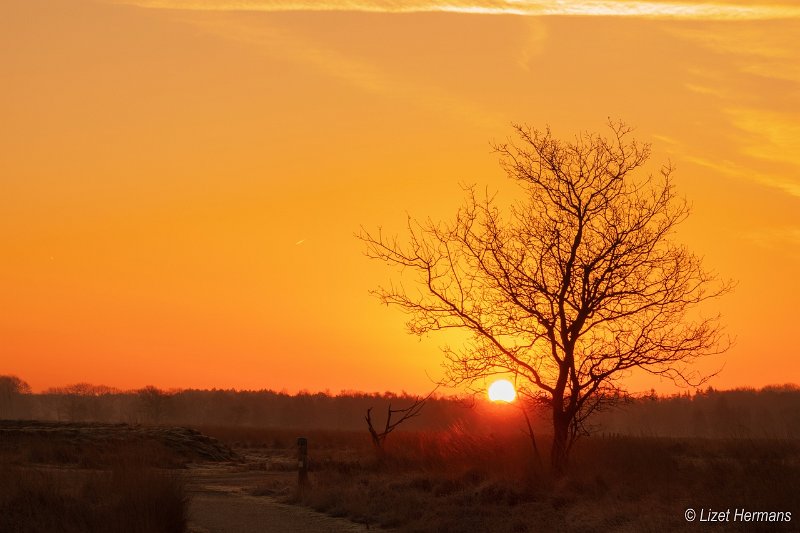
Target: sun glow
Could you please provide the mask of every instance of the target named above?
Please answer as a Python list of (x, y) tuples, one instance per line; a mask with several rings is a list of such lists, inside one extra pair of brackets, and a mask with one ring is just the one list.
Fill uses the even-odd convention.
[(492, 382), (488, 389), (488, 395), (490, 400), (494, 402), (512, 402), (516, 397), (516, 392), (513, 385), (510, 381), (503, 379)]

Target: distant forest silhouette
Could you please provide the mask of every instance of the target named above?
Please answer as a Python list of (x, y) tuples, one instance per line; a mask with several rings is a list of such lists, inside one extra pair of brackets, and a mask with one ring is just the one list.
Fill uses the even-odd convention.
[[(420, 398), (407, 394), (344, 392), (338, 394), (302, 392), (295, 394), (270, 390), (184, 390), (166, 391), (151, 387), (130, 391), (122, 391), (110, 387), (83, 383), (32, 393), (25, 382), (13, 376), (0, 376), (0, 418), (75, 421), (119, 422), (164, 425), (211, 426), (238, 426), (293, 429), (356, 430), (366, 433), (365, 414), (370, 407), (380, 417), (389, 407), (404, 408)], [(715, 390), (711, 388), (669, 396), (650, 394), (625, 398), (619, 406), (596, 413), (590, 422), (597, 433), (644, 436), (720, 438), (800, 438), (800, 386), (787, 384), (756, 389)], [(481, 398), (434, 396), (427, 400), (420, 416), (408, 420), (399, 430), (435, 431), (451, 429), (455, 426), (468, 431), (485, 433), (520, 430), (523, 422), (516, 405), (491, 404)], [(535, 413), (533, 420), (539, 434), (548, 434), (549, 428), (545, 413)]]

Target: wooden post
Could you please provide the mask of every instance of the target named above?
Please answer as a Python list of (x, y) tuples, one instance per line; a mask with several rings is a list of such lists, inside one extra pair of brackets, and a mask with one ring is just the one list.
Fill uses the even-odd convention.
[(308, 449), (308, 443), (307, 438), (301, 437), (297, 438), (298, 460), (298, 487), (301, 493), (308, 485), (308, 459), (307, 455)]

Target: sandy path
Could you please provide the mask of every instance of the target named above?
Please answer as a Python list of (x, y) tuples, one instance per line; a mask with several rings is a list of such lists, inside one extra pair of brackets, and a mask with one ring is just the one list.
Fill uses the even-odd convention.
[(283, 504), (268, 496), (250, 496), (250, 489), (270, 475), (266, 473), (233, 472), (217, 468), (200, 468), (189, 472), (187, 488), (191, 498), (189, 513), (190, 518), (189, 529), (191, 533), (328, 533), (378, 532), (379, 528), (371, 528), (340, 518), (334, 518), (303, 507)]
[(277, 503), (266, 497), (256, 497), (226, 493), (195, 493), (190, 508), (190, 532), (195, 533), (299, 533), (303, 532), (336, 533), (367, 532), (367, 527), (346, 520), (329, 517), (304, 508)]

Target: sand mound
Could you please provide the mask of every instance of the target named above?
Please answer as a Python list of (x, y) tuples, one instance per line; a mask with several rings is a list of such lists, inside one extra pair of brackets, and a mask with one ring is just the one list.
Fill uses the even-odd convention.
[[(135, 425), (119, 423), (65, 422), (0, 420), (0, 448), (7, 452), (12, 449), (21, 449), (46, 451), (40, 462), (78, 462), (92, 452), (104, 454), (114, 454), (117, 450), (136, 448), (160, 451), (184, 462), (205, 461), (229, 461), (238, 459), (237, 454), (224, 444), (196, 430), (182, 427), (166, 427)], [(76, 460), (76, 454), (82, 456)]]

